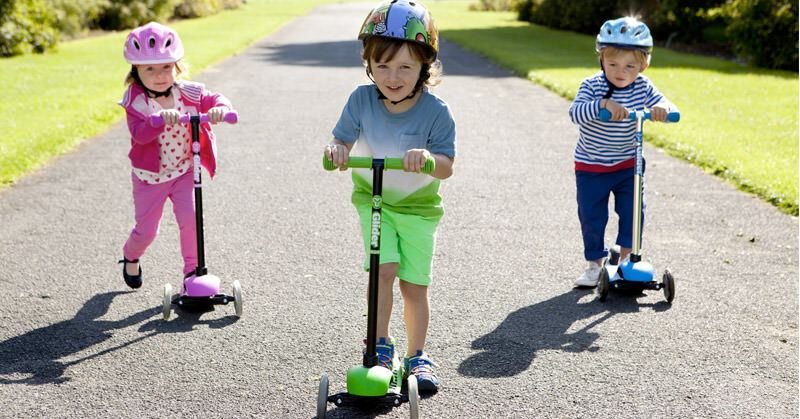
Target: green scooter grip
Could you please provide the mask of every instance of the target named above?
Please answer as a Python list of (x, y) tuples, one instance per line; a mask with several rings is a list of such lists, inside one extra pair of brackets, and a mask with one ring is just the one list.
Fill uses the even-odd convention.
[[(373, 157), (349, 157), (348, 162), (344, 167), (351, 168), (371, 168)], [(403, 158), (384, 158), (384, 165), (385, 169), (403, 170)], [(433, 173), (435, 166), (435, 162), (433, 158), (429, 157), (421, 170), (422, 173), (429, 174)], [(323, 155), (323, 167), (329, 171), (336, 169), (331, 160), (328, 159), (327, 156)]]

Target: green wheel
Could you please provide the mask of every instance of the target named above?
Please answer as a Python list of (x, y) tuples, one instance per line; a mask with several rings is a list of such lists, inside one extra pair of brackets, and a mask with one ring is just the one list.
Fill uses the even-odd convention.
[(317, 404), (317, 419), (323, 419), (326, 417), (327, 409), (327, 402), (329, 386), (329, 381), (327, 375), (323, 375), (320, 379), (318, 395)]
[(410, 411), (410, 419), (419, 419), (419, 400), (418, 385), (416, 377), (412, 374), (410, 374), (407, 379), (408, 395)]
[(601, 268), (598, 286), (597, 287), (597, 292), (599, 301), (603, 302), (606, 300), (609, 290), (609, 280), (608, 273), (605, 266)]

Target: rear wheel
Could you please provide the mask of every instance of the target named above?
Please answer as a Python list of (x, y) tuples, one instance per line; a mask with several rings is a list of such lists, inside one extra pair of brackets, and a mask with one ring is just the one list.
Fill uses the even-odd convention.
[(242, 304), (243, 306), (242, 293), (241, 286), (238, 280), (234, 280), (233, 285), (234, 303), (235, 313), (237, 317), (241, 317), (243, 309)]
[(163, 305), (162, 312), (164, 321), (168, 321), (170, 317), (171, 313), (171, 306), (172, 288), (170, 284), (165, 284), (164, 288), (163, 299)]
[(609, 289), (609, 282), (608, 271), (603, 267), (600, 272), (599, 281), (597, 288), (598, 297), (599, 301), (604, 302), (607, 297)]
[(408, 394), (410, 411), (410, 415), (411, 419), (419, 419), (419, 397), (417, 381), (416, 377), (412, 374), (410, 374), (407, 380)]
[(318, 395), (317, 404), (317, 419), (323, 419), (326, 417), (327, 409), (327, 403), (329, 384), (328, 375), (322, 375), (320, 379)]
[(672, 302), (675, 296), (675, 285), (673, 276), (668, 269), (664, 271), (663, 277), (664, 295), (667, 302), (670, 303)]

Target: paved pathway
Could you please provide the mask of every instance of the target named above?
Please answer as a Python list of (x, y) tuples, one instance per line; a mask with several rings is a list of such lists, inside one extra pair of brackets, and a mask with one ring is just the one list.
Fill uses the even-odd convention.
[[(145, 284), (139, 291), (127, 292), (115, 263), (132, 222), (126, 127), (121, 123), (0, 193), (0, 291), (7, 301), (0, 309), (0, 397), (3, 417), (313, 417), (319, 375), (330, 374), (332, 391), (343, 390), (346, 369), (360, 362), (360, 343), (365, 327), (365, 274), (360, 270), (361, 250), (356, 216), (349, 203), (349, 176), (321, 170), (321, 153), (350, 90), (365, 80), (353, 35), (369, 7), (366, 3), (322, 6), (236, 56), (208, 69), (196, 79), (229, 96), (241, 113), (241, 124), (217, 128), (221, 158), (219, 176), (205, 188), (207, 259), (211, 272), (221, 276), (227, 288), (237, 278), (244, 286), (244, 317), (237, 320), (230, 305), (204, 314), (179, 313), (167, 324), (159, 318), (163, 283), (179, 284), (180, 263), (176, 224), (168, 209), (159, 236), (143, 261)], [(567, 119), (568, 102), (444, 40), (441, 55), (447, 74), (437, 92), (451, 104), (458, 122), (458, 153), (455, 176), (442, 184), (447, 211), (441, 226), (436, 256), (428, 350), (439, 363), (444, 390), (420, 403), (424, 417), (798, 417), (798, 220), (689, 165), (646, 146), (648, 216), (643, 255), (660, 271), (669, 265), (677, 277), (677, 298), (670, 307), (659, 291), (637, 296), (611, 296), (606, 303), (597, 302), (592, 292), (571, 289), (571, 281), (583, 270), (571, 158), (577, 129)], [(330, 408), (329, 417), (408, 417), (408, 407), (376, 412)], [(398, 297), (392, 326), (402, 348), (405, 344)]]

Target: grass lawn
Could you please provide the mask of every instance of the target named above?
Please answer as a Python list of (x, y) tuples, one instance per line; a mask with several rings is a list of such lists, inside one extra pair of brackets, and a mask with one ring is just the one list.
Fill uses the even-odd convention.
[[(0, 188), (9, 185), (20, 176), (41, 166), (54, 156), (71, 149), (84, 139), (105, 131), (112, 123), (124, 118), (124, 110), (116, 104), (124, 92), (123, 80), (130, 67), (122, 57), (122, 47), (128, 31), (61, 43), (55, 52), (44, 55), (28, 55), (0, 60), (0, 91), (4, 95), (0, 105)], [(299, 15), (322, 3), (329, 3), (334, 0), (249, 0), (242, 7), (205, 18), (181, 21), (170, 25), (180, 34), (186, 50), (185, 61), (190, 64), (190, 73), (195, 74), (209, 65), (241, 50)]]
[[(665, 149), (669, 153), (701, 166), (707, 171), (721, 176), (743, 189), (754, 193), (788, 213), (798, 215), (798, 73), (754, 69), (718, 59), (683, 54), (656, 48), (649, 68), (644, 73), (681, 111), (681, 123), (673, 125), (648, 124), (645, 135), (647, 140)], [(595, 37), (550, 29), (517, 21), (513, 12), (475, 12), (467, 10), (468, 2), (448, 2), (428, 2), (443, 37), (485, 57), (572, 100), (582, 80), (600, 69), (594, 50)]]

